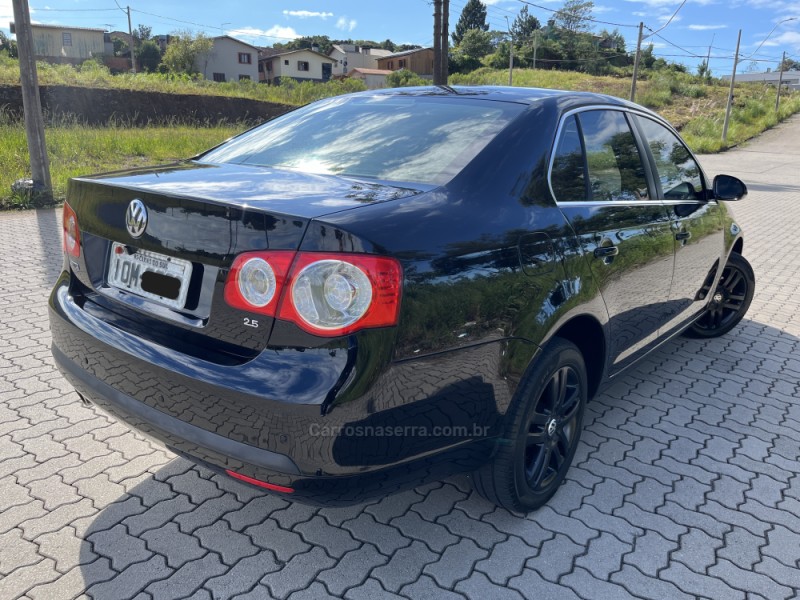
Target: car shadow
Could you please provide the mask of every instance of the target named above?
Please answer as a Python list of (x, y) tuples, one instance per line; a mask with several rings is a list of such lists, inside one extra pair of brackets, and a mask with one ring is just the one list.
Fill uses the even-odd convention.
[[(609, 387), (589, 404), (581, 443), (565, 483), (546, 507), (525, 517), (490, 505), (473, 491), (468, 476), (462, 475), (347, 508), (316, 508), (267, 494), (180, 458), (165, 455), (160, 465), (144, 470), (108, 470), (109, 485), (127, 489), (92, 518), (82, 535), (80, 558), (87, 593), (95, 599), (119, 598), (124, 585), (126, 598), (144, 590), (154, 598), (189, 597), (221, 599), (252, 591), (251, 598), (284, 597), (307, 587), (311, 596), (342, 596), (347, 589), (363, 585), (367, 595), (388, 591), (395, 593), (427, 576), (446, 589), (470, 574), (498, 543), (507, 542), (515, 570), (538, 556), (543, 546), (564, 538), (578, 547), (605, 531), (616, 537), (619, 554), (646, 559), (647, 545), (634, 547), (634, 540), (661, 522), (660, 510), (671, 502), (694, 507), (706, 502), (710, 484), (687, 471), (703, 469), (703, 447), (751, 436), (774, 441), (780, 420), (775, 415), (758, 425), (751, 412), (780, 406), (790, 398), (776, 392), (786, 376), (780, 371), (800, 339), (776, 328), (746, 319), (729, 335), (711, 341), (676, 337), (615, 379)], [(567, 572), (574, 567), (571, 553), (547, 555), (547, 568)], [(641, 492), (661, 494), (656, 499), (642, 500)]]

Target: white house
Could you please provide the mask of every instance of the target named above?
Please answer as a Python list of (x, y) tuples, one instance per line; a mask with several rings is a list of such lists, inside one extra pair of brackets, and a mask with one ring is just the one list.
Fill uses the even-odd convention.
[(347, 76), (354, 79), (358, 79), (364, 82), (368, 90), (382, 89), (387, 87), (387, 76), (393, 72), (389, 70), (375, 69), (357, 67), (349, 71)]
[[(749, 82), (754, 82), (765, 83), (777, 86), (778, 82), (781, 78), (780, 71), (766, 71), (768, 72), (750, 73), (740, 73), (736, 75), (736, 83)], [(782, 75), (782, 85), (791, 89), (800, 90), (800, 71), (784, 71)], [(721, 79), (730, 81), (730, 75), (723, 75)]]
[(258, 61), (259, 51), (257, 47), (228, 36), (213, 37), (213, 47), (209, 53), (198, 57), (195, 63), (195, 67), (208, 80), (220, 82), (246, 80), (258, 81)]
[(309, 49), (301, 49), (263, 57), (259, 59), (260, 65), (259, 69), (263, 77), (262, 81), (269, 83), (278, 84), (282, 78), (291, 78), (298, 81), (309, 81), (324, 82), (331, 79), (334, 61), (333, 59), (319, 52)]
[(347, 75), (351, 69), (357, 68), (378, 69), (378, 58), (393, 54), (389, 50), (361, 47), (351, 44), (335, 44), (329, 55), (335, 62), (333, 69), (334, 75)]

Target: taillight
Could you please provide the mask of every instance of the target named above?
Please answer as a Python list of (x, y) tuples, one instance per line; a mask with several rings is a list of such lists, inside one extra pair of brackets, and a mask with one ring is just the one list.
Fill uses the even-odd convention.
[(243, 253), (235, 260), (225, 286), (225, 299), (232, 307), (275, 316), (294, 323), (309, 333), (322, 336), (340, 336), (364, 329), (397, 325), (402, 284), (402, 268), (395, 259), (370, 255), (342, 253), (299, 253), (280, 251)]
[(292, 251), (275, 251), (273, 252), (253, 252), (240, 255), (235, 259), (225, 284), (224, 297), (227, 303), (235, 308), (275, 316), (281, 290), (296, 252)]
[(63, 246), (66, 253), (74, 257), (80, 257), (80, 235), (77, 216), (73, 209), (65, 202), (63, 206), (63, 217), (62, 221), (63, 233)]

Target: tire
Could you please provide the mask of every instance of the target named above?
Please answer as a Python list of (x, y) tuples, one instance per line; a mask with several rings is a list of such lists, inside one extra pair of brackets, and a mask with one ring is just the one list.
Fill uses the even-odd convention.
[(579, 440), (587, 398), (588, 383), (583, 355), (573, 343), (557, 337), (551, 340), (526, 374), (506, 417), (507, 427), (493, 459), (473, 474), (475, 490), (488, 500), (511, 511), (524, 513), (539, 509), (553, 496), (564, 479), (574, 456)]
[(705, 310), (698, 318), (686, 331), (686, 336), (698, 338), (712, 338), (721, 336), (729, 332), (740, 322), (747, 312), (751, 303), (755, 288), (755, 277), (751, 264), (741, 255), (733, 252), (728, 259), (711, 301)]

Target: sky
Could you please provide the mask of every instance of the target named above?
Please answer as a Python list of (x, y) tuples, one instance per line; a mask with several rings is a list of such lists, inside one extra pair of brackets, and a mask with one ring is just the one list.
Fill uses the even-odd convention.
[[(729, 74), (732, 70), (738, 30), (743, 29), (738, 72), (775, 70), (784, 51), (795, 60), (800, 60), (800, 0), (621, 0), (596, 0), (593, 13), (595, 31), (619, 29), (631, 50), (635, 49), (639, 21), (645, 23), (646, 44), (653, 43), (655, 54), (693, 69), (711, 51), (710, 66), (714, 75)], [(428, 0), (283, 0), (241, 0), (181, 2), (165, 2), (161, 0), (119, 0), (130, 4), (134, 29), (139, 24), (150, 26), (154, 34), (167, 34), (183, 28), (214, 35), (228, 34), (260, 47), (305, 35), (326, 35), (333, 39), (366, 39), (432, 46), (432, 6)], [(127, 16), (113, 0), (29, 0), (32, 22), (127, 31)], [(490, 29), (505, 31), (523, 5), (523, 0), (487, 0)], [(527, 8), (544, 24), (564, 0), (536, 0)], [(11, 0), (0, 0), (0, 29), (7, 33), (13, 12)], [(450, 27), (452, 31), (466, 0), (450, 0)]]

